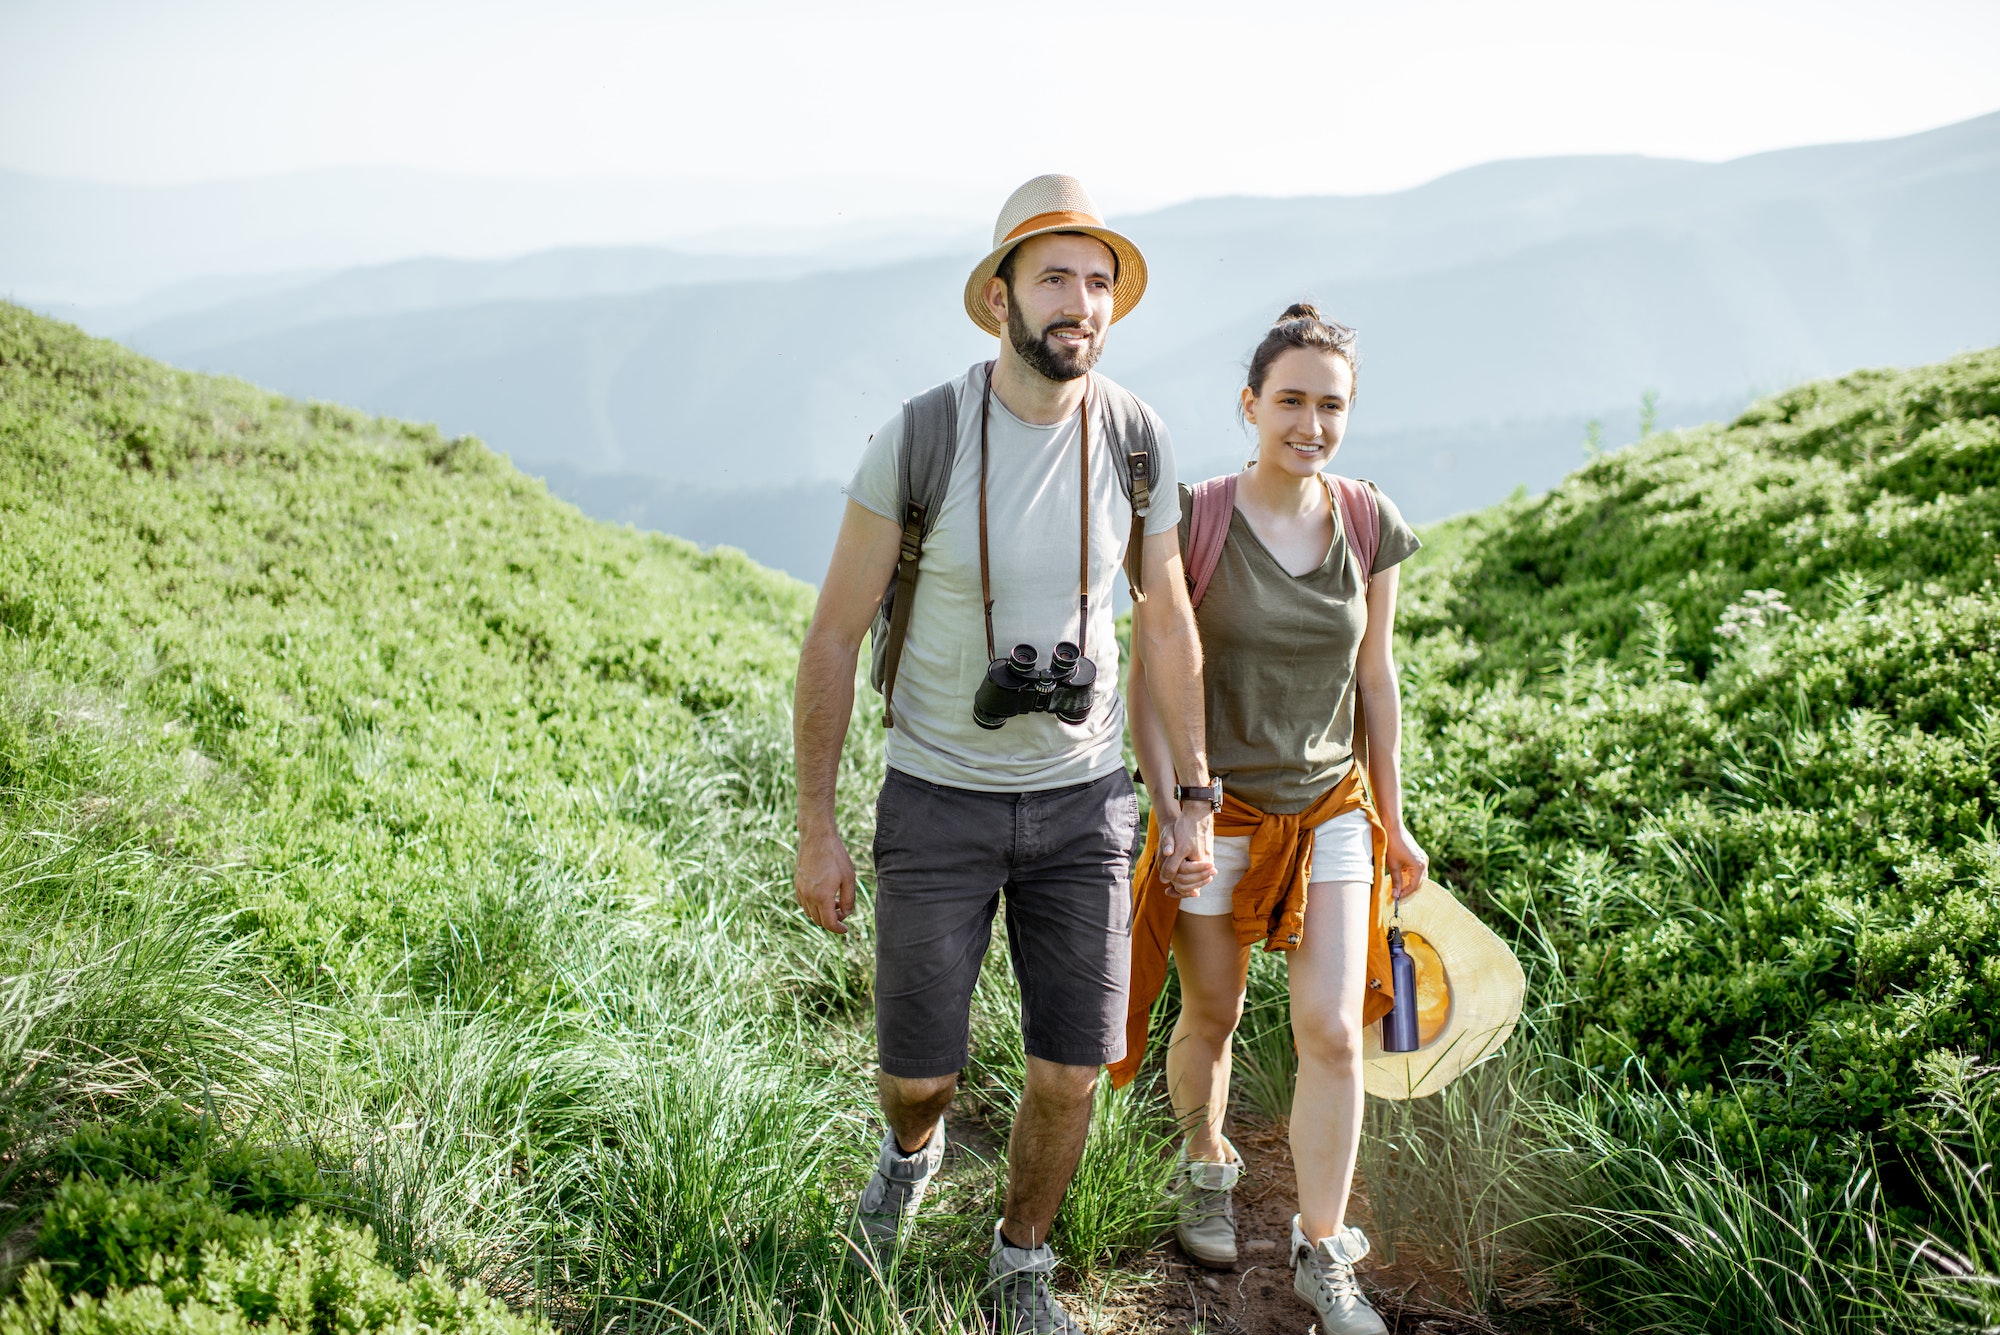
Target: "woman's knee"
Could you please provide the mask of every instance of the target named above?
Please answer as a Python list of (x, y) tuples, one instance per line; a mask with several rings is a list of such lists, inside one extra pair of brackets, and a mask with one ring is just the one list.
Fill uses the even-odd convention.
[(1239, 993), (1233, 996), (1223, 996), (1183, 993), (1179, 1028), (1184, 1035), (1207, 1046), (1218, 1046), (1228, 1043), (1239, 1024), (1243, 1009), (1243, 996)]
[(1294, 1035), (1301, 1060), (1339, 1067), (1360, 1065), (1362, 1044), (1361, 1025), (1358, 1017), (1323, 1011), (1302, 1014), (1295, 1011), (1292, 1018)]

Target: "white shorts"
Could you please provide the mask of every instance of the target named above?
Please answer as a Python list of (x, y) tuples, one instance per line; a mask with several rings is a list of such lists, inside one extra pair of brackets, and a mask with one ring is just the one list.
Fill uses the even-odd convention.
[[(1374, 882), (1372, 827), (1365, 811), (1358, 807), (1317, 826), (1309, 882)], [(1180, 911), (1203, 916), (1225, 916), (1231, 914), (1234, 889), (1248, 868), (1250, 838), (1246, 836), (1215, 837), (1213, 859), (1218, 873), (1197, 897), (1180, 899)]]

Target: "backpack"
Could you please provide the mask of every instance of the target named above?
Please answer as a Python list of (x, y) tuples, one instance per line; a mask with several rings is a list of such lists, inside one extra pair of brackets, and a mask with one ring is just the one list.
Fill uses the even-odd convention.
[[(924, 546), (947, 493), (958, 444), (958, 401), (952, 382), (946, 382), (904, 402), (898, 457), (898, 508), (903, 517), (899, 561), (879, 606), (871, 629), (871, 683), (884, 697), (883, 727), (893, 728), (893, 693)], [(1131, 393), (1102, 379), (1095, 379), (1095, 399), (1108, 426), (1115, 471), (1133, 512), (1124, 571), (1135, 603), (1143, 598), (1141, 576), (1144, 523), (1150, 508), (1152, 485), (1159, 475), (1158, 426), (1152, 411)], [(971, 368), (990, 377), (994, 362)]]
[[(1204, 480), (1192, 487), (1189, 547), (1185, 570), (1192, 605), (1198, 607), (1218, 564), (1232, 519), (1238, 475), (1230, 474)], [(1380, 543), (1380, 513), (1366, 483), (1341, 476), (1326, 474), (1339, 506), (1343, 528), (1360, 561), (1365, 589)]]

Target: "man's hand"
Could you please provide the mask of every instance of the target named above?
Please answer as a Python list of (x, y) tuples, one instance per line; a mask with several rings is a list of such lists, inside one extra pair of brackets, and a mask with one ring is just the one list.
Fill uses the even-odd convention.
[(813, 836), (801, 835), (795, 869), (795, 898), (815, 924), (837, 934), (846, 934), (845, 920), (854, 908), (856, 879), (852, 860), (838, 834), (830, 830)]

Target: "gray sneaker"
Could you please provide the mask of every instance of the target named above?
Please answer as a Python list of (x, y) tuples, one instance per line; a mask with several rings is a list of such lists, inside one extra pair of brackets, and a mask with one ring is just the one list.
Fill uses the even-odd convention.
[(1055, 1266), (1055, 1257), (1049, 1244), (1027, 1250), (1009, 1245), (996, 1222), (985, 1301), (994, 1335), (1083, 1335), (1083, 1329), (1053, 1296), (1047, 1281)]
[(879, 1273), (893, 1262), (902, 1244), (903, 1229), (915, 1215), (942, 1160), (945, 1143), (945, 1125), (941, 1118), (929, 1142), (918, 1152), (905, 1156), (895, 1141), (893, 1131), (885, 1132), (874, 1172), (859, 1197), (848, 1234), (847, 1263), (857, 1269)]
[(1295, 1293), (1318, 1313), (1320, 1335), (1387, 1335), (1387, 1326), (1362, 1293), (1354, 1274), (1354, 1265), (1369, 1253), (1370, 1244), (1360, 1229), (1350, 1226), (1331, 1236), (1311, 1242), (1304, 1237), (1295, 1214), (1292, 1225), (1291, 1251), (1295, 1272)]
[(1239, 1258), (1232, 1192), (1242, 1173), (1242, 1159), (1224, 1163), (1185, 1160), (1184, 1153), (1176, 1174), (1179, 1212), (1175, 1233), (1183, 1250), (1194, 1260), (1208, 1267), (1231, 1268)]

